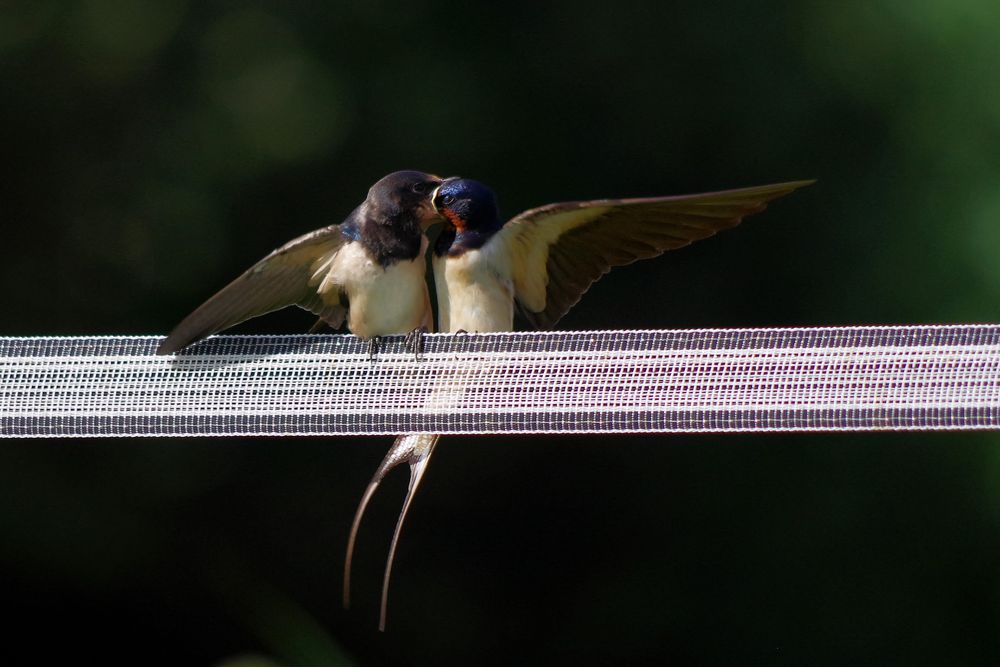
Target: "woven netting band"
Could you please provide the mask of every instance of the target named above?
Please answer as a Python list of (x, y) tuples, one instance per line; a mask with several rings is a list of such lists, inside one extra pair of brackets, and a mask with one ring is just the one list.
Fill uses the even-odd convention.
[(416, 432), (459, 433), (537, 433), (993, 429), (1000, 426), (1000, 325), (658, 331), (610, 331), (427, 336), (421, 360), (414, 360), (397, 337), (384, 339), (376, 360), (370, 360), (365, 342), (348, 335), (260, 336), (217, 336), (171, 358), (154, 355), (159, 337), (0, 338), (0, 436), (25, 437), (392, 434)]

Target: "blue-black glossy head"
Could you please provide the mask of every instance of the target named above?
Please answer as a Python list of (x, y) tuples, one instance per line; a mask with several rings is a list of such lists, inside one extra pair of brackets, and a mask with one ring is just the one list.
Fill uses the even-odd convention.
[(446, 221), (446, 225), (453, 228), (459, 236), (469, 233), (484, 234), (488, 237), (503, 225), (500, 215), (495, 193), (486, 185), (475, 180), (459, 178), (445, 180), (435, 193), (433, 205)]

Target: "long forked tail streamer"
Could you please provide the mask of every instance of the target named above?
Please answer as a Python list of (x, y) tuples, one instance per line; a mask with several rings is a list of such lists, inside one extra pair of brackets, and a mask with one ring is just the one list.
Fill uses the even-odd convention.
[(389, 584), (399, 538), (412, 501), (440, 436), (436, 434), (407, 434), (398, 437), (377, 469), (363, 495), (355, 514), (352, 524), (346, 550), (343, 587), (343, 605), (345, 609), (350, 607), (351, 574), (356, 540), (360, 524), (368, 504), (378, 487), (389, 471), (405, 462), (409, 464), (410, 472), (409, 484), (393, 534), (385, 567), (381, 597), (379, 628), (383, 632), (386, 624)]

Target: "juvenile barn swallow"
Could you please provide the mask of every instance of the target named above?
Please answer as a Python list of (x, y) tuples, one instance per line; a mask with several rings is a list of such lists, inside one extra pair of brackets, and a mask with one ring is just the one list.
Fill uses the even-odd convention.
[[(433, 330), (433, 318), (425, 276), (427, 243), (425, 229), (440, 218), (430, 200), (442, 178), (418, 171), (398, 171), (383, 178), (370, 188), (367, 198), (344, 221), (300, 236), (269, 254), (187, 316), (159, 346), (157, 354), (169, 354), (248, 319), (295, 304), (319, 316), (319, 322), (338, 330), (346, 320), (349, 331), (373, 344), (380, 336)], [(400, 435), (376, 474), (378, 478), (403, 459), (408, 460), (414, 471), (432, 450), (438, 435)], [(421, 471), (411, 473), (410, 489), (396, 529), (390, 552), (391, 563), (400, 530), (414, 492), (422, 475)], [(360, 516), (352, 529), (350, 541), (352, 549)], [(374, 491), (377, 483), (364, 495), (363, 505)], [(419, 334), (412, 340), (419, 345)]]
[(387, 175), (371, 187), (365, 201), (342, 222), (302, 235), (269, 254), (187, 316), (158, 347), (157, 354), (169, 354), (245, 320), (295, 304), (315, 314), (333, 329), (339, 329), (346, 322), (350, 332), (369, 341), (371, 353), (379, 336), (408, 333), (423, 328), (432, 331), (433, 319), (425, 276), (426, 227), (440, 219), (430, 200), (442, 178), (418, 171), (400, 171)]
[[(433, 203), (444, 219), (445, 227), (434, 247), (433, 268), (438, 300), (438, 330), (448, 333), (513, 331), (515, 308), (534, 328), (550, 329), (581, 297), (592, 284), (612, 268), (659, 255), (668, 250), (679, 248), (739, 224), (745, 216), (765, 210), (767, 203), (815, 181), (807, 180), (695, 195), (626, 199), (607, 199), (550, 204), (525, 211), (505, 223), (501, 217), (494, 192), (484, 184), (470, 179), (447, 178), (434, 194)], [(435, 434), (400, 435), (373, 477), (357, 509), (348, 543), (344, 577), (344, 607), (349, 605), (352, 555), (358, 529), (368, 502), (387, 472), (405, 461), (410, 465), (410, 483), (394, 532), (384, 573), (379, 628), (384, 631), (390, 577), (398, 538), (412, 500), (440, 436)]]

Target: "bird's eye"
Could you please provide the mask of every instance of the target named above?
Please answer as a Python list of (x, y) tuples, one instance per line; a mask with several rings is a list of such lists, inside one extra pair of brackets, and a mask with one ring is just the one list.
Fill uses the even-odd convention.
[(411, 187), (412, 192), (422, 195), (427, 194), (429, 190), (429, 184), (422, 182), (417, 182), (419, 183), (414, 183)]
[(449, 194), (442, 196), (441, 201), (445, 206), (451, 205), (455, 200), (455, 196)]

